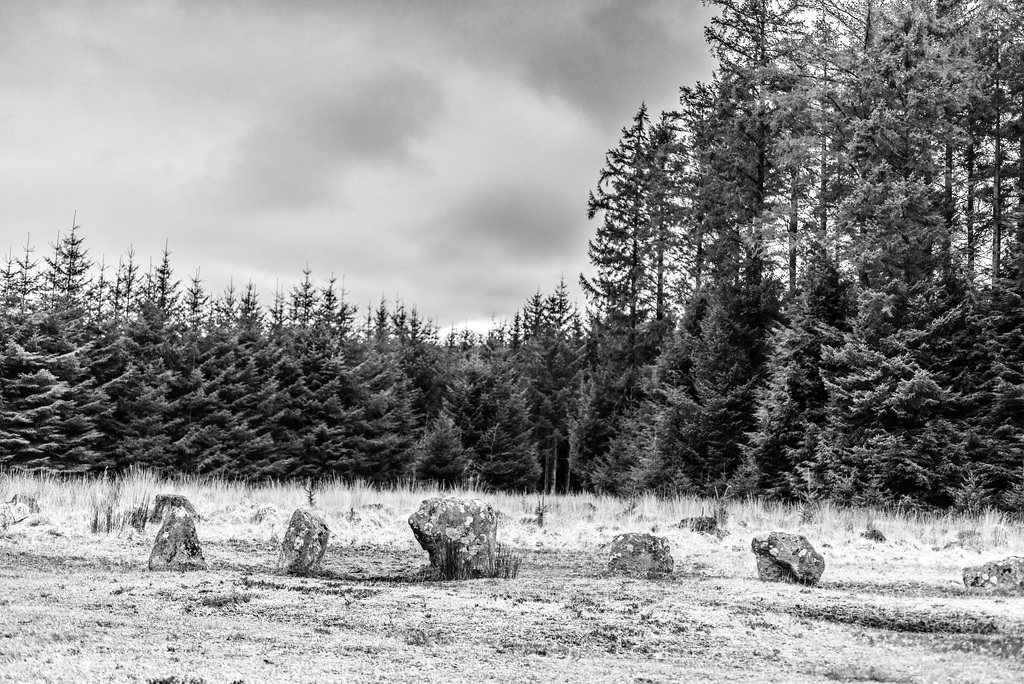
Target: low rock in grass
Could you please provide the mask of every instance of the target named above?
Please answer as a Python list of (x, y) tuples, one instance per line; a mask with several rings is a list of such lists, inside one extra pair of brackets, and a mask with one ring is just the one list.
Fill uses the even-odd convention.
[(667, 540), (665, 538), (645, 533), (624, 533), (616, 536), (612, 541), (611, 552), (608, 568), (611, 573), (633, 577), (652, 578), (672, 575), (674, 563)]
[(966, 587), (990, 590), (997, 589), (1024, 592), (1024, 557), (1012, 556), (1002, 560), (990, 562), (980, 566), (963, 568), (963, 580)]
[(869, 529), (863, 532), (862, 532), (860, 536), (870, 541), (880, 543), (884, 543), (887, 541), (885, 535), (880, 531), (876, 529)]
[(428, 552), (432, 568), (444, 577), (455, 578), (465, 578), (487, 576), (496, 565), (498, 515), (490, 505), (478, 499), (462, 499), (450, 497), (440, 497), (424, 500), (417, 511), (411, 515), (408, 522), (418, 543)]
[(262, 524), (268, 521), (272, 523), (277, 523), (278, 510), (277, 507), (272, 504), (261, 504), (251, 516), (251, 522), (255, 524)]
[(780, 532), (755, 537), (752, 541), (751, 547), (756, 557), (759, 579), (767, 581), (793, 582), (812, 585), (818, 582), (825, 568), (824, 558), (819, 554), (804, 536)]
[(150, 570), (171, 570), (178, 571), (207, 570), (207, 565), (200, 546), (193, 518), (182, 509), (172, 509), (171, 513), (167, 515), (156, 537), (150, 557), (148, 566)]
[(200, 521), (201, 519), (194, 506), (185, 496), (176, 494), (158, 494), (155, 498), (153, 508), (150, 517), (151, 522), (161, 521), (168, 516), (171, 511), (178, 510), (182, 510), (195, 521)]
[(685, 518), (675, 525), (677, 528), (716, 537), (717, 539), (721, 540), (729, 536), (729, 532), (720, 526), (717, 518), (708, 516), (699, 516), (697, 517)]
[(20, 503), (7, 503), (5, 504), (0, 504), (0, 532), (5, 532), (7, 528), (28, 518), (30, 514), (27, 506)]
[(315, 571), (319, 566), (326, 552), (330, 535), (330, 531), (323, 516), (309, 508), (299, 508), (293, 513), (282, 543), (278, 561), (278, 571), (290, 574), (303, 574)]
[(717, 519), (713, 517), (703, 516), (683, 518), (676, 526), (681, 529), (688, 530), (699, 533), (714, 534), (719, 528)]
[(37, 499), (33, 497), (19, 493), (16, 493), (8, 503), (13, 504), (22, 504), (26, 506), (30, 514), (40, 513), (41, 509)]

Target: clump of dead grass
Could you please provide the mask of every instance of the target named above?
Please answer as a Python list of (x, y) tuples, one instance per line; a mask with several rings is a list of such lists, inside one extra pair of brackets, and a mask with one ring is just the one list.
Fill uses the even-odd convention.
[(435, 567), (433, 575), (437, 579), (448, 581), (485, 578), (508, 579), (513, 579), (517, 577), (525, 557), (510, 547), (503, 544), (498, 544), (495, 552), (483, 569), (473, 567), (469, 561), (465, 547), (457, 541), (451, 541), (442, 544), (442, 553), (439, 565)]

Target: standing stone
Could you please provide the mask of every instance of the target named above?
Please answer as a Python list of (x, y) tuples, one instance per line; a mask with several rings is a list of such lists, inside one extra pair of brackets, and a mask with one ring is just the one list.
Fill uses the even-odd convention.
[(794, 582), (812, 585), (818, 582), (825, 567), (824, 559), (803, 536), (779, 532), (773, 532), (769, 534), (756, 537), (752, 540), (752, 549), (756, 557), (759, 578), (764, 581), (773, 581)]
[(478, 577), (492, 571), (495, 562), (498, 515), (490, 505), (478, 499), (459, 499), (451, 497), (425, 499), (417, 511), (411, 515), (408, 522), (418, 543), (427, 551), (433, 568), (450, 577)]
[(645, 533), (624, 533), (616, 536), (613, 540), (611, 548), (611, 556), (608, 567), (613, 574), (626, 575), (632, 577), (654, 578), (672, 575), (674, 563), (667, 540), (665, 538)]
[(19, 493), (17, 493), (11, 498), (10, 504), (22, 504), (26, 506), (30, 514), (40, 513), (41, 509), (36, 498)]
[(173, 509), (166, 517), (157, 535), (149, 560), (149, 570), (175, 570), (179, 571), (206, 570), (207, 566), (197, 536), (194, 520), (183, 509)]
[(299, 508), (293, 513), (282, 543), (278, 563), (279, 571), (292, 574), (308, 573), (317, 569), (327, 550), (330, 531), (323, 516), (309, 508)]
[(202, 520), (192, 504), (185, 496), (174, 494), (159, 494), (155, 496), (154, 505), (150, 518), (151, 522), (163, 520), (171, 511), (178, 509), (183, 511), (196, 521)]
[(7, 528), (28, 518), (30, 514), (29, 507), (22, 503), (7, 503), (5, 504), (0, 504), (0, 532), (6, 531)]
[(1024, 557), (1012, 556), (1003, 560), (990, 562), (980, 566), (963, 568), (963, 580), (966, 587), (974, 587), (988, 590), (997, 589), (1012, 590), (1018, 592), (1024, 591)]

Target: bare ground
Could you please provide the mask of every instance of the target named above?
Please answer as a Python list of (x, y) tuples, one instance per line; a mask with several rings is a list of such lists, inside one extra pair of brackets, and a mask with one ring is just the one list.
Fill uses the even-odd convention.
[(432, 583), (417, 579), (426, 555), (402, 531), (403, 517), (396, 514), (383, 523), (380, 535), (338, 528), (319, 577), (287, 577), (273, 572), (278, 546), (261, 534), (208, 534), (204, 546), (210, 572), (155, 574), (144, 569), (153, 535), (97, 536), (42, 526), (0, 537), (0, 682), (138, 682), (181, 683), (386, 681), (665, 682), (692, 681), (855, 682), (1024, 682), (1024, 597), (970, 594), (958, 581), (958, 568), (976, 553), (959, 549), (936, 551), (892, 544), (882, 550), (852, 537), (823, 549), (830, 566), (818, 588), (758, 582), (746, 533), (721, 541), (686, 532), (670, 532), (677, 572), (669, 579), (653, 581), (606, 577), (601, 545), (567, 544), (565, 535), (533, 528), (513, 531), (510, 542), (526, 557), (519, 578)]

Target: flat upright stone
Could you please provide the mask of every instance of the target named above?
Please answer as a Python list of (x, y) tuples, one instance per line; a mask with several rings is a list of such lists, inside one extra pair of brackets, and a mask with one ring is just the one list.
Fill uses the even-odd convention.
[(161, 527), (157, 534), (148, 564), (149, 570), (167, 570), (180, 571), (207, 570), (207, 565), (199, 543), (193, 518), (182, 509), (174, 509), (165, 517)]
[(201, 518), (192, 504), (185, 496), (176, 494), (157, 494), (154, 500), (154, 505), (150, 517), (151, 522), (162, 521), (173, 509), (179, 509), (183, 511), (196, 521), (200, 521)]
[(671, 575), (675, 566), (668, 542), (665, 538), (646, 533), (622, 533), (613, 538), (611, 549), (611, 556), (607, 567), (612, 574), (644, 578), (653, 578)]
[(5, 532), (7, 528), (28, 518), (30, 514), (28, 506), (22, 503), (6, 503), (0, 505), (0, 532)]
[(968, 567), (963, 569), (963, 580), (966, 587), (990, 590), (998, 589), (1024, 593), (1024, 557), (1012, 556), (1003, 560), (993, 561), (980, 566)]
[(291, 574), (302, 574), (315, 571), (319, 566), (326, 552), (330, 535), (330, 531), (323, 516), (309, 508), (298, 508), (293, 514), (281, 545), (278, 563), (278, 571)]
[(11, 504), (22, 504), (26, 506), (30, 514), (40, 513), (41, 509), (37, 499), (33, 497), (19, 493), (16, 493), (9, 502)]
[(793, 582), (812, 585), (819, 581), (825, 567), (824, 559), (804, 536), (780, 532), (773, 532), (767, 535), (762, 535), (754, 538), (751, 545), (756, 558), (759, 578), (764, 581)]
[(458, 577), (479, 577), (493, 570), (496, 557), (498, 515), (490, 505), (479, 499), (462, 499), (451, 497), (439, 497), (424, 500), (417, 511), (411, 515), (408, 522), (417, 541), (428, 553), (432, 567), (446, 575)]

